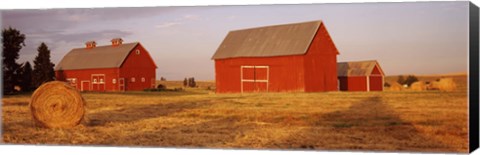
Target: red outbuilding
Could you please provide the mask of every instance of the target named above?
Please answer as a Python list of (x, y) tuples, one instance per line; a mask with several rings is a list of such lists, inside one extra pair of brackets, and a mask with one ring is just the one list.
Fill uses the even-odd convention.
[(295, 91), (308, 92), (333, 91), (337, 91), (336, 57), (339, 53), (326, 29), (325, 24), (321, 21), (308, 22), (270, 26), (230, 31), (213, 56), (215, 63), (216, 93), (223, 93), (248, 92), (272, 92)]
[(384, 86), (384, 73), (380, 66), (378, 62), (374, 60), (368, 61), (344, 62), (338, 63), (338, 72), (339, 86), (339, 90), (346, 91), (382, 91)]
[(67, 54), (63, 58), (55, 68), (56, 78), (57, 80), (69, 82), (72, 86), (82, 91), (114, 91), (143, 90), (143, 89), (155, 87), (155, 71), (157, 67), (147, 50), (138, 42), (123, 44), (123, 39), (117, 38), (112, 40), (112, 44), (104, 46), (96, 46), (95, 41), (87, 42), (85, 48), (77, 48), (72, 50)]

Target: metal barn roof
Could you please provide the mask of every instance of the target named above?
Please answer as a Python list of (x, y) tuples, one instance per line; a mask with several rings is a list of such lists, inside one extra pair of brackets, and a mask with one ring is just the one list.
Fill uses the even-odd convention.
[[(378, 63), (376, 60), (369, 60), (365, 61), (345, 62), (341, 62), (337, 63), (337, 74), (339, 77), (354, 76), (369, 76), (373, 71), (373, 70)], [(382, 74), (383, 72), (379, 66), (378, 68)]]
[(73, 49), (65, 55), (58, 65), (56, 65), (55, 70), (67, 70), (82, 69), (105, 68), (113, 68), (120, 67), (128, 55), (130, 51), (134, 48), (140, 43), (135, 42), (133, 43), (129, 43), (116, 46), (109, 45), (103, 46), (99, 46), (92, 48), (79, 48)]
[(322, 21), (312, 21), (310, 22), (296, 23), (292, 24), (278, 25), (254, 28), (240, 30), (230, 31), (225, 38), (211, 59), (220, 59), (240, 57), (265, 57), (274, 56), (297, 55), (305, 54), (309, 47)]

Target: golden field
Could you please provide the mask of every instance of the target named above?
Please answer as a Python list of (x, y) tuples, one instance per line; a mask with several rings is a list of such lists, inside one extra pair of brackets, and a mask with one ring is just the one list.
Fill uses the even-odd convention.
[[(5, 143), (22, 144), (54, 144), (77, 145), (175, 147), (198, 148), (284, 149), (351, 150), (450, 152), (468, 152), (468, 108), (466, 87), (462, 87), (453, 92), (427, 91), (405, 91), (363, 92), (277, 93), (223, 94), (216, 94), (205, 87), (213, 86), (213, 82), (197, 82), (199, 88), (190, 88), (177, 92), (82, 93), (87, 102), (87, 111), (84, 122), (79, 126), (69, 129), (49, 129), (36, 127), (32, 120), (28, 106), (30, 94), (3, 97), (2, 114), (2, 138)], [(180, 87), (182, 82), (162, 82), (169, 87)], [(466, 77), (457, 81), (461, 85), (466, 86)]]

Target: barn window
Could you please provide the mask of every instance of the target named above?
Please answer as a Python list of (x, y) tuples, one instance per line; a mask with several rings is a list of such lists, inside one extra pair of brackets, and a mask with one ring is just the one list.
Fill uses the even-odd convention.
[(141, 82), (145, 82), (145, 78), (143, 76), (141, 79)]
[(100, 83), (104, 83), (104, 79), (102, 79), (104, 78), (100, 79)]
[(112, 79), (112, 83), (115, 84), (116, 83), (116, 79)]
[(133, 76), (131, 79), (131, 82), (135, 82), (135, 78)]
[(95, 79), (94, 78), (93, 83), (97, 83), (97, 79)]
[(139, 55), (140, 54), (140, 50), (138, 49), (134, 51), (137, 53), (135, 54)]
[(67, 78), (67, 81), (70, 83), (76, 83), (76, 78)]

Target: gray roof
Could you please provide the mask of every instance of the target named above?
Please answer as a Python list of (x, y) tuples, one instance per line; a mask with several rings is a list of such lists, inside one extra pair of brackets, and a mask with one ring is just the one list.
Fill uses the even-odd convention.
[(290, 24), (269, 26), (231, 31), (229, 32), (211, 59), (220, 59), (240, 57), (267, 57), (274, 56), (297, 55), (301, 55), (306, 53), (318, 29), (322, 22), (320, 21), (313, 21), (309, 22), (297, 23)]
[[(378, 63), (376, 60), (366, 60), (368, 61), (363, 61), (345, 62), (341, 62), (337, 63), (337, 74), (339, 77), (352, 76), (369, 76), (373, 71), (373, 70)], [(381, 68), (379, 66), (378, 68), (383, 75), (383, 72)]]
[(109, 45), (103, 46), (99, 46), (92, 48), (77, 48), (73, 49), (65, 55), (58, 65), (56, 65), (55, 70), (70, 70), (81, 69), (104, 68), (117, 68), (121, 66), (128, 55), (132, 49), (136, 47), (140, 43), (135, 42), (133, 43), (129, 43), (116, 46)]

